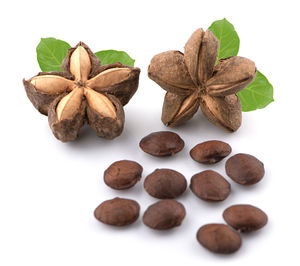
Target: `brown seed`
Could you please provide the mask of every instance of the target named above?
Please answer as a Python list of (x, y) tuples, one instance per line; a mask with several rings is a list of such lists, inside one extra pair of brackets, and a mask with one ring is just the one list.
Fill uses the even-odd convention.
[(238, 232), (234, 231), (233, 229), (228, 226), (224, 224), (208, 224), (203, 226), (198, 230), (197, 235), (197, 239), (201, 245), (211, 251), (216, 253), (227, 254), (232, 253), (236, 251), (240, 248), (241, 244), (241, 238)]
[(233, 180), (239, 184), (244, 185), (251, 185), (259, 182), (263, 177), (265, 172), (263, 163), (253, 156), (248, 154), (244, 154), (240, 153), (233, 156), (229, 158), (226, 162), (225, 168), (226, 170), (227, 175)]
[(205, 171), (204, 171), (194, 175), (191, 180), (190, 188), (195, 195), (200, 198), (204, 200), (211, 201), (221, 201), (227, 198), (230, 193), (231, 189), (231, 187), (230, 183), (226, 181), (226, 179), (216, 172), (211, 170), (207, 170)]
[(212, 164), (216, 163), (220, 161), (231, 153), (232, 149), (231, 149), (230, 145), (224, 142), (215, 140), (211, 140), (213, 141), (207, 141), (199, 144), (194, 147), (190, 152), (190, 156), (196, 161), (200, 163), (207, 164)]
[(144, 214), (143, 219), (144, 224), (153, 229), (163, 230), (172, 228), (181, 225), (182, 221), (185, 217), (186, 213), (184, 206), (180, 203), (175, 200), (167, 199), (169, 200), (162, 200), (148, 207)]
[(175, 198), (181, 195), (185, 191), (187, 186), (187, 182), (184, 176), (178, 172), (170, 169), (157, 169), (153, 172), (147, 176), (144, 182), (144, 187), (147, 192), (152, 196), (161, 199), (168, 199)]
[(249, 232), (257, 230), (263, 227), (267, 223), (268, 219), (267, 215), (260, 209), (256, 207), (249, 205), (239, 204), (241, 205), (234, 205), (226, 209), (223, 213), (223, 217), (226, 222), (231, 226), (236, 229), (242, 232)]
[(151, 155), (160, 157), (163, 156), (168, 156), (173, 155), (178, 152), (182, 150), (184, 146), (184, 142), (180, 137), (178, 134), (168, 131), (158, 131), (160, 132), (155, 132), (150, 134), (146, 136), (141, 140), (139, 144), (141, 149), (145, 152)]
[(102, 202), (95, 210), (94, 213), (95, 218), (101, 222), (109, 225), (118, 226), (123, 226), (131, 224), (137, 220), (139, 216), (140, 206), (136, 201), (128, 199), (120, 198), (116, 197), (116, 198)]
[(105, 184), (114, 189), (116, 189), (120, 190), (129, 188), (133, 186), (141, 179), (141, 175), (143, 170), (142, 166), (136, 162), (128, 160), (120, 160), (122, 161), (117, 161), (112, 164), (105, 170), (104, 175), (104, 180)]

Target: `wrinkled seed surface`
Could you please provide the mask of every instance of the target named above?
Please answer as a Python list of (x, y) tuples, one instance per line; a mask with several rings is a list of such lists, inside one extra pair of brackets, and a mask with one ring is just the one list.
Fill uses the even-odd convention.
[(267, 215), (260, 209), (251, 205), (241, 204), (239, 205), (234, 205), (230, 207), (227, 208), (223, 213), (223, 217), (226, 222), (231, 226), (236, 229), (242, 232), (249, 232), (257, 230), (263, 227), (267, 223), (268, 219)]
[(105, 171), (104, 174), (104, 180), (105, 184), (114, 189), (116, 189), (120, 190), (129, 188), (135, 185), (141, 178), (142, 173), (143, 169), (141, 165), (136, 162), (127, 160), (123, 160), (112, 163)]
[(197, 239), (202, 246), (215, 253), (228, 254), (232, 253), (236, 251), (240, 248), (242, 242), (239, 233), (234, 230), (228, 226), (224, 224), (206, 224), (199, 229), (197, 233)]
[(194, 175), (191, 179), (191, 181), (190, 188), (195, 195), (200, 198), (204, 200), (211, 201), (221, 201), (227, 198), (230, 193), (231, 189), (231, 187), (230, 183), (226, 181), (226, 179), (216, 172), (211, 170), (208, 170), (204, 171)]
[(239, 153), (229, 158), (226, 162), (225, 167), (227, 175), (233, 180), (239, 184), (244, 185), (250, 185), (258, 183), (263, 177), (265, 172), (264, 168), (264, 164), (255, 157), (251, 155), (247, 154)]
[(139, 144), (141, 149), (145, 152), (151, 155), (160, 157), (163, 156), (168, 156), (173, 155), (178, 152), (182, 150), (184, 146), (184, 142), (180, 137), (178, 134), (168, 131), (158, 131), (160, 132), (155, 132), (150, 134), (146, 136), (141, 140)]
[(216, 163), (220, 161), (231, 153), (232, 150), (230, 145), (224, 142), (216, 140), (213, 140), (209, 141), (203, 142), (195, 146), (190, 152), (190, 156), (196, 161), (200, 163), (207, 164), (212, 164)]
[(123, 226), (131, 224), (137, 220), (139, 216), (140, 206), (136, 201), (128, 199), (121, 198), (116, 198), (102, 202), (95, 210), (94, 213), (95, 218), (101, 222), (110, 225), (119, 226)]
[(181, 195), (185, 191), (187, 186), (187, 182), (184, 176), (178, 172), (170, 169), (157, 169), (147, 176), (144, 182), (144, 187), (147, 192), (152, 196), (161, 199), (168, 199), (175, 198)]
[(186, 213), (184, 206), (180, 203), (175, 200), (169, 199), (167, 200), (163, 200), (159, 201), (148, 207), (143, 216), (143, 223), (147, 226), (153, 229), (163, 230), (172, 228), (181, 225), (182, 221), (185, 217)]

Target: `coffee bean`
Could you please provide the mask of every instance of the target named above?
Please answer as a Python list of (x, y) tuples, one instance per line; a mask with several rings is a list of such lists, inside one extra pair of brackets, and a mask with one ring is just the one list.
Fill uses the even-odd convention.
[(263, 177), (265, 172), (263, 163), (253, 156), (248, 154), (244, 154), (240, 153), (233, 156), (226, 161), (225, 167), (227, 175), (233, 180), (239, 184), (244, 185), (251, 185), (259, 182)]
[(121, 198), (116, 198), (105, 201), (98, 206), (94, 211), (94, 215), (96, 219), (106, 224), (110, 225), (119, 226), (123, 226), (131, 224), (137, 220), (139, 216), (140, 206), (136, 201), (128, 199)]
[(127, 160), (122, 160), (113, 163), (105, 170), (104, 175), (104, 182), (110, 187), (114, 189), (120, 190), (129, 188), (133, 186), (141, 179), (141, 175), (143, 170), (142, 166), (136, 162)]
[(232, 253), (236, 251), (240, 248), (241, 244), (241, 238), (238, 232), (234, 231), (233, 229), (228, 226), (224, 224), (208, 224), (203, 226), (198, 230), (197, 235), (197, 239), (201, 245), (211, 251), (216, 253), (227, 254)]
[(223, 217), (226, 222), (231, 226), (236, 229), (242, 232), (249, 232), (257, 230), (263, 227), (267, 223), (268, 219), (267, 215), (260, 209), (251, 205), (239, 204), (241, 205), (234, 205), (226, 209), (223, 213)]
[(213, 141), (207, 141), (199, 144), (194, 147), (190, 152), (190, 156), (196, 161), (200, 163), (207, 164), (212, 164), (216, 163), (220, 161), (231, 153), (232, 150), (230, 145), (224, 142), (216, 140), (211, 140)]
[(178, 134), (168, 131), (162, 131), (158, 132), (155, 132), (150, 134), (146, 136), (140, 141), (139, 145), (142, 150), (147, 153), (151, 155), (160, 157), (173, 155), (178, 152), (182, 150), (184, 146), (184, 142), (180, 137)]
[(190, 188), (195, 195), (200, 198), (204, 200), (211, 201), (221, 201), (227, 198), (230, 193), (231, 189), (231, 185), (222, 176), (216, 172), (211, 170), (208, 170), (204, 171), (194, 175), (191, 179), (191, 181)]
[(178, 172), (170, 169), (156, 169), (154, 172), (147, 176), (144, 182), (144, 187), (147, 192), (152, 196), (161, 199), (168, 199), (175, 198), (182, 194), (186, 190), (187, 182), (184, 176)]
[(143, 219), (144, 224), (153, 229), (163, 230), (172, 228), (180, 225), (186, 214), (184, 206), (180, 203), (175, 200), (168, 199), (170, 200), (162, 200), (148, 207), (144, 214)]

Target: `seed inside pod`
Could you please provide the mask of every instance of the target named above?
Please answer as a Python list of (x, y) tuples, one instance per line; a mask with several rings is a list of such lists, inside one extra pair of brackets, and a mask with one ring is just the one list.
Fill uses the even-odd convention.
[(236, 251), (240, 248), (242, 242), (239, 233), (235, 231), (227, 225), (223, 224), (208, 224), (203, 226), (198, 230), (197, 235), (197, 239), (200, 244), (209, 250), (215, 253), (228, 254), (232, 253)]
[(144, 214), (143, 219), (144, 224), (149, 227), (153, 229), (163, 230), (172, 228), (181, 225), (182, 221), (185, 217), (186, 213), (184, 206), (180, 203), (175, 200), (167, 199), (169, 200), (162, 200), (148, 207)]
[(242, 232), (249, 232), (257, 230), (263, 227), (267, 223), (268, 219), (267, 215), (260, 209), (251, 205), (241, 204), (239, 205), (234, 205), (226, 209), (223, 213), (223, 217), (226, 222), (231, 226), (236, 229)]
[(181, 195), (185, 191), (187, 186), (187, 182), (184, 176), (178, 172), (170, 169), (157, 169), (153, 172), (147, 176), (144, 182), (144, 187), (147, 192), (152, 196), (161, 199), (168, 199), (175, 198)]
[(95, 218), (101, 222), (109, 225), (118, 226), (123, 226), (131, 224), (137, 220), (139, 216), (140, 206), (136, 201), (128, 199), (121, 198), (116, 198), (105, 201), (98, 206), (95, 210), (94, 213)]
[(133, 186), (141, 179), (141, 175), (143, 170), (142, 166), (136, 162), (127, 160), (123, 160), (112, 163), (105, 171), (104, 174), (104, 180), (105, 184), (114, 189), (116, 189), (120, 190), (129, 188)]
[(251, 155), (247, 154), (243, 154), (241, 153), (233, 156), (229, 158), (226, 162), (225, 168), (226, 170), (227, 175), (233, 180), (239, 184), (244, 185), (250, 185), (258, 183), (263, 177), (265, 172), (264, 168), (264, 164), (255, 157)]
[(160, 132), (155, 132), (150, 134), (146, 136), (140, 141), (139, 145), (142, 150), (147, 153), (151, 155), (160, 157), (173, 155), (178, 152), (182, 150), (184, 146), (184, 142), (180, 137), (178, 134), (168, 131), (158, 131)]
[(196, 161), (200, 163), (207, 164), (212, 164), (216, 163), (220, 161), (231, 153), (232, 149), (231, 149), (230, 145), (224, 142), (216, 140), (210, 140), (212, 141), (207, 141), (199, 144), (194, 147), (190, 152), (190, 156)]
[(207, 170), (196, 174), (192, 177), (190, 187), (193, 193), (198, 197), (204, 200), (211, 201), (221, 201), (227, 198), (230, 193), (231, 189), (231, 187), (230, 183), (226, 181), (226, 179), (216, 172), (211, 170)]

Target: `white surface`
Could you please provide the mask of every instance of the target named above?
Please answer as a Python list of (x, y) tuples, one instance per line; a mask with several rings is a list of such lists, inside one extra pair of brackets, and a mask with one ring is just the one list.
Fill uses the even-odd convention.
[[(1, 4), (1, 62), (1, 118), (0, 237), (0, 266), (34, 265), (90, 265), (245, 265), (283, 263), (287, 265), (298, 265), (299, 242), (298, 217), (299, 209), (299, 130), (296, 126), (299, 122), (299, 18), (297, 1), (133, 1), (27, 1), (6, 1)], [(151, 58), (157, 53), (173, 49), (183, 50), (185, 43), (194, 30), (200, 27), (207, 28), (214, 21), (225, 17), (234, 25), (241, 39), (240, 55), (248, 57), (255, 61), (258, 69), (268, 77), (275, 90), (275, 102), (265, 109), (243, 114), (243, 126), (234, 134), (226, 133), (211, 124), (198, 112), (191, 121), (174, 130), (185, 140), (186, 145), (182, 152), (171, 158), (153, 158), (143, 153), (138, 146), (139, 139), (152, 131), (167, 130), (160, 121), (164, 91), (147, 77), (147, 68)], [(125, 128), (122, 136), (112, 141), (100, 139), (86, 126), (76, 142), (64, 144), (54, 138), (48, 126), (47, 118), (37, 112), (27, 98), (22, 83), (22, 78), (30, 78), (39, 71), (35, 49), (41, 37), (52, 37), (66, 40), (73, 46), (81, 40), (87, 43), (94, 52), (106, 49), (126, 50), (136, 61), (136, 65), (142, 69), (139, 90), (125, 108), (126, 120)], [(198, 143), (210, 139), (219, 139), (230, 143), (234, 154), (240, 152), (253, 154), (264, 162), (266, 170), (265, 178), (257, 185), (250, 187), (242, 187), (232, 182), (232, 194), (222, 203), (206, 203), (195, 197), (189, 190), (179, 199), (187, 208), (187, 216), (181, 227), (167, 232), (155, 232), (147, 228), (139, 221), (127, 228), (114, 228), (98, 223), (93, 216), (94, 208), (104, 200), (117, 196), (132, 198), (141, 204), (141, 216), (148, 205), (156, 201), (143, 191), (143, 181), (128, 191), (114, 191), (103, 184), (102, 173), (112, 162), (121, 159), (134, 159), (144, 166), (143, 178), (155, 169), (164, 167), (176, 169), (185, 175), (188, 180), (194, 173), (211, 168), (224, 175), (224, 161), (212, 167), (200, 166), (188, 156), (189, 150)], [(222, 222), (222, 212), (228, 205), (247, 202), (262, 208), (269, 216), (269, 224), (260, 231), (243, 236), (243, 245), (239, 252), (229, 256), (215, 255), (202, 248), (195, 239), (196, 230), (205, 223)]]

